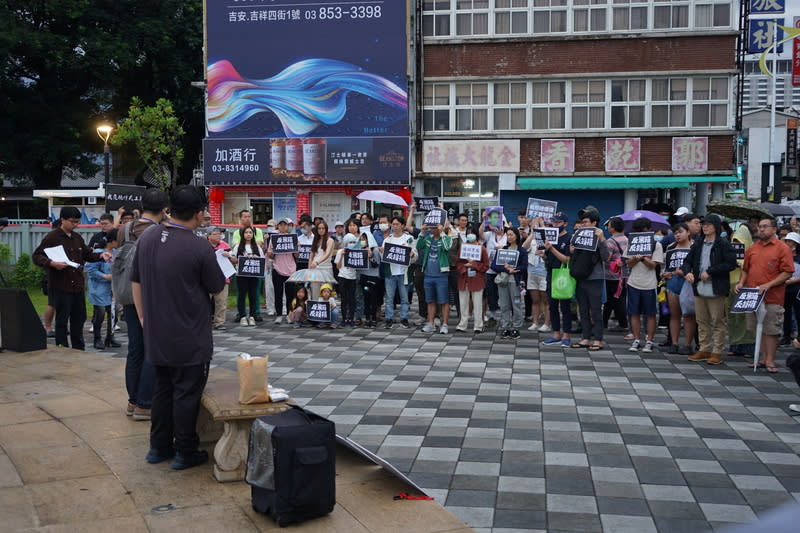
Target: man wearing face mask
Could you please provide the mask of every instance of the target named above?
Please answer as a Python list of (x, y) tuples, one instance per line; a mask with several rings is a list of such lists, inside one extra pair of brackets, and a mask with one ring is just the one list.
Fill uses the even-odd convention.
[(383, 246), (384, 239), (391, 234), (391, 226), (389, 218), (386, 214), (379, 217), (379, 222), (378, 229), (375, 229), (372, 233), (378, 246)]
[[(399, 293), (400, 301), (400, 316), (402, 328), (408, 329), (410, 325), (408, 320), (409, 306), (408, 292), (406, 288), (408, 283), (407, 273), (409, 266), (385, 263), (381, 267), (388, 274), (384, 277), (385, 291), (385, 329), (391, 329), (393, 325), (395, 294)], [(383, 256), (385, 243), (410, 247), (414, 239), (404, 231), (406, 221), (403, 217), (397, 216), (392, 219), (392, 233), (385, 238), (380, 248), (381, 255)], [(416, 260), (416, 250), (411, 249), (411, 262)]]

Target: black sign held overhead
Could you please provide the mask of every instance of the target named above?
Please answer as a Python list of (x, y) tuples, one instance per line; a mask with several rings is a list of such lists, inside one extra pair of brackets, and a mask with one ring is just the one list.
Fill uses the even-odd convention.
[(432, 210), (437, 208), (439, 204), (439, 197), (415, 197), (415, 201), (417, 206), (417, 210), (421, 212), (428, 212)]
[(571, 243), (577, 250), (596, 251), (598, 245), (599, 239), (595, 233), (595, 228), (584, 228), (576, 230), (572, 237)]
[(106, 184), (106, 198), (105, 203), (107, 212), (118, 210), (124, 207), (130, 209), (142, 209), (142, 194), (146, 191), (146, 187), (142, 186), (136, 186), (112, 184)]
[(266, 259), (263, 257), (257, 257), (239, 256), (237, 266), (237, 275), (243, 277), (252, 277), (261, 278), (265, 276), (265, 269)]
[(311, 245), (299, 245), (298, 262), (309, 262), (311, 255)]
[(545, 222), (549, 222), (556, 213), (558, 203), (554, 201), (545, 200), (534, 198), (529, 198), (528, 201), (526, 213), (527, 218), (534, 218), (538, 217), (542, 218)]
[(386, 263), (408, 266), (410, 265), (411, 255), (411, 247), (385, 242), (383, 254), (382, 261)]
[(628, 235), (629, 242), (626, 254), (627, 257), (640, 256), (652, 256), (655, 249), (655, 241), (653, 232), (635, 232)]
[(278, 254), (295, 253), (299, 252), (298, 239), (297, 234), (271, 234), (270, 237), (272, 249), (273, 253)]
[(311, 300), (307, 302), (306, 307), (307, 316), (309, 321), (318, 322), (332, 322), (332, 313), (329, 301), (319, 300)]
[(732, 304), (731, 313), (744, 313), (755, 312), (763, 300), (765, 293), (759, 294), (758, 288), (741, 288), (738, 294)]
[(425, 216), (423, 222), (423, 226), (431, 226), (444, 225), (447, 218), (447, 213), (444, 209), (436, 208), (429, 211)]
[(369, 268), (368, 250), (364, 249), (360, 250), (356, 249), (345, 249), (344, 258), (344, 266), (347, 267), (357, 269), (364, 269)]
[(559, 228), (550, 228), (546, 227), (544, 228), (534, 228), (538, 245), (543, 246), (545, 242), (549, 242), (554, 245), (557, 245), (558, 241)]
[(681, 268), (689, 252), (689, 248), (683, 248), (679, 249), (675, 249), (669, 250), (666, 254), (666, 272), (673, 272), (678, 269)]
[(743, 243), (733, 242), (731, 245), (735, 252), (737, 261), (738, 260), (743, 260), (745, 255), (745, 246)]
[(512, 268), (516, 268), (518, 263), (519, 253), (517, 250), (507, 249), (496, 249), (496, 258), (495, 263), (498, 265), (504, 265), (509, 264)]

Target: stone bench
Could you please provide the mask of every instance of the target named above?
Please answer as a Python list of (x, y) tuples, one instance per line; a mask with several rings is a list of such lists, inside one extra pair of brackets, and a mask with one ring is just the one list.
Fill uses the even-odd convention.
[(198, 419), (198, 432), (202, 443), (215, 443), (213, 454), (215, 464), (213, 470), (215, 479), (219, 482), (244, 481), (250, 431), (253, 420), (261, 416), (277, 414), (290, 408), (289, 401), (243, 405), (238, 402), (239, 387), (236, 372), (217, 368), (212, 371), (201, 400), (201, 408)]

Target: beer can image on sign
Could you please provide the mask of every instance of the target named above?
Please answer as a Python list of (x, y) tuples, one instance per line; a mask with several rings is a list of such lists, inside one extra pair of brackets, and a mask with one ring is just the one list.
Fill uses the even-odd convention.
[(304, 181), (325, 181), (326, 165), (327, 144), (325, 139), (321, 138), (309, 138), (304, 140), (303, 145), (303, 165)]

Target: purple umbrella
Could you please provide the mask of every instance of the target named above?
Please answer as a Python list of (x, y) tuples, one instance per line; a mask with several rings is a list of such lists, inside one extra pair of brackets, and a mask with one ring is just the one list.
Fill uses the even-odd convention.
[(407, 202), (400, 196), (390, 192), (382, 190), (368, 190), (359, 194), (356, 198), (382, 203), (407, 207)]
[(645, 218), (651, 221), (652, 230), (661, 229), (670, 229), (670, 224), (662, 215), (650, 211), (642, 210), (632, 210), (617, 216), (624, 221), (625, 229), (626, 233), (632, 231), (633, 222), (637, 219), (641, 218)]

